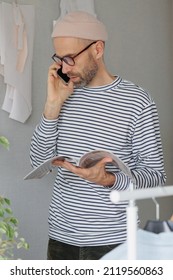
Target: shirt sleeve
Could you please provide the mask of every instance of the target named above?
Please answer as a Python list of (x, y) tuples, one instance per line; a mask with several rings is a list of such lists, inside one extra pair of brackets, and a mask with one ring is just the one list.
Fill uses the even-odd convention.
[(58, 124), (58, 119), (52, 120), (47, 120), (43, 115), (40, 122), (40, 124), (38, 124), (33, 134), (31, 141), (30, 153), (30, 157), (31, 165), (34, 167), (36, 167), (46, 160), (47, 160), (56, 155), (57, 145), (58, 131), (58, 127), (57, 122)]
[[(160, 186), (165, 184), (166, 180), (166, 173), (165, 175), (163, 156), (161, 139), (160, 132), (159, 120), (156, 106), (154, 102), (152, 102), (144, 107), (141, 111), (136, 120), (132, 140), (132, 151), (131, 170), (134, 180), (135, 188), (147, 188)], [(112, 188), (118, 190), (124, 190), (128, 188), (130, 180), (126, 175), (121, 172), (116, 174), (116, 182)]]

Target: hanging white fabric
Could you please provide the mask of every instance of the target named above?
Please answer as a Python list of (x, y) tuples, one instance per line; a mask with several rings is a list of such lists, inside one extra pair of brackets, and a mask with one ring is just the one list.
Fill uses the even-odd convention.
[(3, 56), (2, 57), (3, 52), (3, 48), (2, 33), (3, 28), (2, 15), (2, 5), (0, 2), (0, 75), (4, 75)]
[(34, 5), (16, 5), (16, 3), (11, 4), (3, 2), (1, 5), (0, 21), (1, 27), (0, 26), (1, 36), (0, 51), (1, 63), (1, 67), (4, 77), (4, 81), (7, 85), (6, 88), (6, 92), (3, 104), (1, 108), (9, 113), (9, 117), (13, 119), (23, 123), (27, 120), (30, 115), (32, 111), (31, 95), (32, 73), (33, 42), (34, 38)]
[(25, 22), (20, 6), (13, 2), (13, 9), (14, 27), (14, 45), (17, 50), (17, 62), (16, 67), (17, 71), (22, 72), (23, 72), (25, 65), (28, 53), (28, 48), (27, 37), (26, 26)]
[[(84, 11), (89, 13), (95, 16), (96, 17), (94, 2), (94, 0), (86, 0), (88, 1), (80, 0), (60, 0), (60, 17), (58, 18), (64, 17), (67, 13), (75, 11)], [(57, 20), (57, 19), (53, 21), (53, 26), (54, 26)]]
[(92, 14), (96, 16), (95, 11), (94, 4), (94, 0), (86, 0), (88, 1), (80, 0), (61, 0), (60, 4), (61, 14), (62, 17), (67, 13), (74, 11), (81, 10)]

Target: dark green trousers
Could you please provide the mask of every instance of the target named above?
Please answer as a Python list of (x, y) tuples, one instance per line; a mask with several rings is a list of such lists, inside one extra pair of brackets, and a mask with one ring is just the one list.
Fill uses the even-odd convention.
[(94, 246), (80, 247), (66, 244), (55, 240), (49, 239), (48, 245), (47, 258), (49, 260), (97, 260), (116, 247), (121, 244), (108, 245), (100, 246)]

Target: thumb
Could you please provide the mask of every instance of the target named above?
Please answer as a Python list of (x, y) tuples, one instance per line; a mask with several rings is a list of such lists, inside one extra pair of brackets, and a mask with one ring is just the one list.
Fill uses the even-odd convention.
[(109, 163), (113, 161), (113, 159), (109, 157), (107, 157), (103, 158), (103, 159), (99, 161), (97, 165), (101, 167), (101, 166), (105, 166), (108, 162)]

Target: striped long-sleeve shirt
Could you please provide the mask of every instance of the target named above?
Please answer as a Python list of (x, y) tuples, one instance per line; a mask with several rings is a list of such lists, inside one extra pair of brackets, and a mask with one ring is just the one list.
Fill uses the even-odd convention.
[[(153, 187), (164, 184), (166, 176), (164, 170), (162, 150), (158, 117), (156, 106), (150, 95), (141, 88), (130, 82), (122, 79), (119, 77), (109, 85), (91, 88), (83, 88), (75, 89), (73, 94), (66, 100), (61, 110), (59, 118), (54, 120), (48, 120), (42, 117), (40, 124), (37, 126), (33, 135), (31, 145), (31, 161), (33, 166), (36, 167), (45, 160), (57, 155), (66, 155), (72, 157), (79, 158), (85, 153), (95, 149), (108, 150), (120, 157), (129, 167), (134, 177), (137, 188), (146, 188)], [(113, 244), (124, 242), (126, 238), (126, 202), (114, 204), (110, 201), (110, 193), (112, 189), (121, 190), (126, 190), (129, 186), (129, 179), (116, 167), (110, 164), (106, 167), (108, 171), (116, 174), (116, 183), (110, 188), (95, 184), (81, 178), (67, 170), (58, 166), (52, 198), (49, 210), (49, 237), (56, 240), (66, 243), (79, 246), (91, 246)]]

